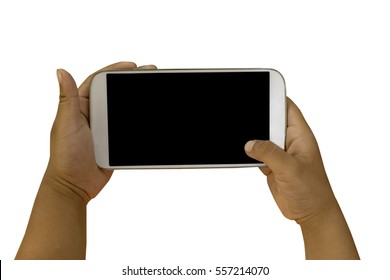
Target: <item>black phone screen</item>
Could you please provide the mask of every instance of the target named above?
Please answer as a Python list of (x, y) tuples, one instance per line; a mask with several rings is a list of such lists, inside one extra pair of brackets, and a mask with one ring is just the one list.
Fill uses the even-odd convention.
[(109, 161), (110, 166), (182, 165), (207, 165), (260, 163), (247, 156), (244, 150), (244, 145), (248, 140), (257, 139), (268, 140), (270, 128), (270, 72), (179, 72), (155, 72), (140, 71), (133, 73), (107, 73), (107, 101)]

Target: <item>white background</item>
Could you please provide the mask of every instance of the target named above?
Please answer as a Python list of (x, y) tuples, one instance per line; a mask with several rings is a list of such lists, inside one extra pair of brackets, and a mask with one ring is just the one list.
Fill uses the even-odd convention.
[[(0, 255), (3, 276), (7, 279), (116, 279), (125, 279), (121, 268), (145, 266), (151, 268), (174, 267), (214, 269), (218, 266), (269, 266), (271, 272), (267, 279), (327, 279), (340, 276), (357, 277), (383, 275), (389, 252), (389, 179), (389, 122), (390, 9), (386, 1), (196, 1), (2, 1), (0, 5), (0, 120), (1, 124)], [(297, 103), (317, 137), (329, 178), (352, 232), (362, 261), (304, 261), (304, 249), (300, 229), (294, 222), (283, 217), (270, 194), (265, 178), (257, 168), (208, 170), (117, 171), (104, 190), (88, 206), (88, 234), (87, 261), (63, 262), (13, 261), (27, 224), (33, 202), (49, 157), (49, 134), (56, 112), (58, 100), (57, 67), (68, 70), (79, 84), (90, 74), (106, 65), (123, 60), (133, 61), (140, 65), (153, 63), (160, 68), (201, 67), (270, 67), (279, 70), (286, 79), (287, 95)], [(214, 279), (211, 275), (190, 279)]]

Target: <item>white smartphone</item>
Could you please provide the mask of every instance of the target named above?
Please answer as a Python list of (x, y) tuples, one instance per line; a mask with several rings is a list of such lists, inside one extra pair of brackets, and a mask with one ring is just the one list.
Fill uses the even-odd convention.
[(90, 126), (92, 133), (95, 157), (98, 166), (108, 169), (190, 168), (248, 167), (259, 166), (264, 164), (247, 156), (244, 150), (245, 143), (249, 140), (256, 139), (269, 140), (284, 149), (286, 129), (286, 91), (284, 77), (275, 69), (252, 68), (246, 69), (224, 68), (222, 69), (167, 69), (100, 72), (93, 78), (90, 88)]

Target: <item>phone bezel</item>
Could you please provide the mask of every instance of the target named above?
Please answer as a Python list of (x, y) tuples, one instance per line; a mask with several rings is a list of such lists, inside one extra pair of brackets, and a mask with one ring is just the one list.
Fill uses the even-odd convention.
[(159, 169), (164, 168), (168, 169), (189, 168), (214, 168), (237, 167), (253, 167), (264, 166), (263, 163), (224, 164), (186, 165), (159, 165), (125, 166), (109, 166), (109, 160), (108, 131), (107, 108), (107, 96), (106, 77), (107, 73), (128, 73), (132, 74), (143, 73), (151, 73), (168, 72), (172, 73), (181, 72), (234, 72), (238, 71), (247, 72), (270, 72), (270, 140), (283, 149), (285, 148), (286, 125), (287, 121), (286, 100), (286, 88), (284, 78), (280, 72), (274, 69), (268, 68), (208, 68), (206, 69), (196, 68), (194, 69), (165, 69), (118, 71), (103, 71), (95, 75), (92, 80), (90, 86), (90, 94), (89, 98), (90, 104), (90, 126), (92, 134), (95, 158), (98, 166), (107, 169)]

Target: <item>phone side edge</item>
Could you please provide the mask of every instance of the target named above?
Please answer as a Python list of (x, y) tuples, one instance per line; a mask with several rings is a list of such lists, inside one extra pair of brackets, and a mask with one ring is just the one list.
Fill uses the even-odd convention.
[(89, 98), (90, 106), (90, 127), (92, 136), (94, 152), (96, 162), (99, 167), (109, 169), (110, 167), (109, 163), (108, 132), (107, 104), (107, 95), (106, 76), (106, 72), (101, 72), (94, 76), (91, 82), (90, 89), (90, 94)]
[(286, 86), (284, 77), (280, 72), (274, 69), (269, 69), (270, 73), (270, 140), (284, 150), (285, 148), (287, 121)]

